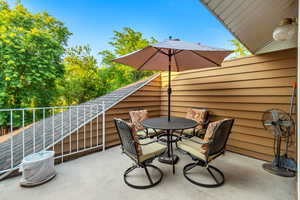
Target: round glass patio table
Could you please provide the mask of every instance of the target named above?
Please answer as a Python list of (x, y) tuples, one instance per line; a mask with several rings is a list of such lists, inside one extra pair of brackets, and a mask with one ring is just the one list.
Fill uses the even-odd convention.
[(155, 117), (157, 118), (152, 118), (145, 120), (141, 123), (145, 128), (149, 128), (156, 129), (166, 130), (167, 142), (167, 149), (166, 153), (159, 158), (160, 162), (168, 164), (172, 164), (173, 170), (173, 175), (175, 172), (175, 165), (177, 162), (179, 158), (177, 155), (173, 154), (173, 149), (172, 145), (173, 139), (172, 141), (173, 132), (176, 130), (181, 130), (186, 129), (193, 128), (197, 126), (197, 122), (193, 120), (185, 118), (177, 117), (170, 117), (170, 121), (168, 121), (168, 117)]

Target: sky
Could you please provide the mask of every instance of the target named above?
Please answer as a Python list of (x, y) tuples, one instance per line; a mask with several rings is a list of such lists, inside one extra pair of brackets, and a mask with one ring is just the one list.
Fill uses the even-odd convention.
[[(56, 18), (63, 22), (73, 34), (68, 41), (68, 46), (83, 45), (90, 44), (94, 55), (99, 59), (97, 53), (100, 51), (113, 48), (108, 43), (113, 35), (113, 30), (119, 31), (124, 27), (129, 27), (142, 33), (147, 38), (153, 37), (159, 41), (163, 41), (170, 36), (189, 42), (195, 42), (216, 47), (231, 49), (233, 48), (229, 42), (233, 37), (227, 29), (197, 0), (21, 0), (21, 3), (33, 13), (45, 11)], [(9, 0), (10, 4), (15, 0)]]

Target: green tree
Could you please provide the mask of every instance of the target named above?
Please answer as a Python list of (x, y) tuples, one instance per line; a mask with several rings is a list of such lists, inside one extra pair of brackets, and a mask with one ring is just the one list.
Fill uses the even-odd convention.
[(246, 49), (244, 45), (239, 42), (238, 40), (234, 39), (232, 40), (230, 40), (231, 45), (234, 47), (234, 51), (233, 58), (237, 58), (245, 56), (248, 56), (252, 54)]
[(110, 91), (139, 80), (145, 77), (152, 75), (155, 72), (151, 71), (139, 71), (131, 67), (116, 63), (111, 61), (115, 58), (125, 55), (134, 51), (139, 50), (153, 43), (158, 42), (152, 37), (149, 39), (144, 38), (141, 32), (134, 31), (133, 29), (126, 27), (120, 32), (118, 31), (113, 31), (114, 35), (109, 43), (113, 48), (112, 50), (106, 50), (99, 53), (102, 57), (102, 62), (101, 75), (106, 79), (106, 83), (111, 86), (109, 90)]
[[(61, 21), (59, 21), (45, 12), (35, 14), (31, 13), (18, 2), (15, 7), (10, 8), (7, 2), (0, 0), (0, 90), (0, 108), (7, 108), (45, 106), (49, 106), (54, 97), (56, 90), (55, 80), (59, 77), (62, 77), (64, 73), (64, 68), (62, 64), (62, 56), (65, 51), (65, 46), (68, 38), (71, 34)], [(2, 115), (0, 118), (0, 125), (5, 123), (7, 117)]]
[(62, 105), (69, 105), (82, 103), (102, 95), (106, 93), (106, 85), (102, 83), (102, 80), (100, 74), (100, 70), (97, 66), (97, 61), (91, 53), (91, 48), (88, 46), (76, 46), (76, 47), (68, 49), (66, 55), (64, 59), (65, 71), (64, 77), (58, 80), (57, 83), (59, 91), (59, 95), (58, 102), (55, 104)]

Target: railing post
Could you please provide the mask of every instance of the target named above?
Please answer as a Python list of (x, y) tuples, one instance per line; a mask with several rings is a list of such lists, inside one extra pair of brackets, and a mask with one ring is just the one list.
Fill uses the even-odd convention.
[[(65, 137), (64, 136), (63, 132), (64, 128), (63, 129), (64, 123), (64, 115), (63, 117), (64, 113), (64, 109), (62, 107), (61, 118), (61, 138)], [(64, 142), (62, 138), (61, 143), (61, 162), (64, 162), (63, 158), (64, 156), (64, 143), (63, 145)]]
[(102, 146), (103, 144), (102, 148), (103, 146), (103, 151), (105, 151), (105, 142), (106, 144), (105, 139), (105, 103), (103, 100), (102, 105)]
[(83, 106), (83, 119), (84, 117), (83, 124), (83, 130), (84, 128), (83, 133), (84, 131), (83, 136), (84, 134), (83, 141), (84, 150), (86, 147), (86, 127), (85, 120), (86, 122), (85, 109), (85, 103)]
[(79, 106), (76, 106), (77, 110), (76, 108), (76, 122), (77, 126), (76, 124), (77, 128), (77, 141), (76, 145), (77, 147), (77, 151), (75, 152), (78, 152), (79, 148), (79, 123), (78, 119), (79, 113), (78, 112)]
[(25, 116), (25, 112), (23, 108), (22, 113), (22, 146), (23, 150), (22, 148), (23, 152), (22, 151), (23, 155), (22, 157), (24, 158), (25, 156), (25, 138), (24, 134), (26, 133), (24, 133), (25, 129), (24, 131), (25, 127), (24, 129), (25, 122), (25, 118), (24, 120)]
[(97, 130), (97, 147), (99, 144), (99, 114), (98, 116), (99, 110), (99, 104), (96, 104), (97, 114), (97, 128), (96, 126)]
[(55, 148), (54, 150), (55, 138), (55, 128), (54, 121), (55, 123), (54, 116), (54, 111), (55, 111), (53, 107), (52, 110), (52, 148), (54, 152)]
[(43, 150), (45, 150), (46, 143), (45, 128), (45, 108), (43, 108)]
[(71, 135), (72, 125), (71, 121), (72, 119), (71, 118), (72, 106), (70, 106), (68, 112), (69, 110), (69, 153), (73, 152), (72, 151), (72, 139)]
[(35, 127), (36, 129), (35, 124), (35, 109), (33, 109), (33, 153), (35, 153), (35, 145), (36, 147), (35, 142)]
[[(93, 120), (91, 120), (90, 123), (90, 149), (92, 146), (92, 130)], [(93, 114), (92, 113), (92, 104), (88, 105), (90, 106), (90, 116), (92, 119)]]
[(11, 109), (10, 114), (10, 124), (11, 138), (10, 149), (11, 147), (11, 167), (12, 169), (14, 164), (13, 161), (13, 112)]

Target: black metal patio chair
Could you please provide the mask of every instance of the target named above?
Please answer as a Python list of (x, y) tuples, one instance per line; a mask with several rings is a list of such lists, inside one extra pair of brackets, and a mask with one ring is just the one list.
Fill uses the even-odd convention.
[[(160, 183), (163, 177), (163, 172), (157, 167), (151, 164), (153, 160), (161, 155), (166, 151), (167, 147), (161, 144), (154, 140), (148, 139), (139, 140), (132, 125), (120, 119), (114, 119), (115, 124), (121, 143), (122, 152), (134, 161), (134, 165), (126, 170), (123, 176), (125, 183), (129, 186), (138, 189), (143, 189), (150, 188)], [(127, 180), (129, 173), (138, 168), (143, 168), (147, 177), (149, 181), (149, 184), (143, 185), (139, 185), (131, 183)], [(159, 173), (159, 177), (155, 182), (149, 173), (148, 168), (151, 168)]]
[[(178, 148), (190, 155), (195, 162), (186, 165), (183, 169), (183, 173), (186, 179), (192, 183), (200, 186), (209, 187), (216, 187), (222, 185), (225, 181), (224, 174), (220, 170), (213, 166), (209, 164), (212, 161), (221, 155), (225, 153), (225, 147), (233, 125), (235, 119), (224, 119), (226, 120), (221, 120), (213, 122), (209, 124), (205, 134), (204, 139), (199, 139), (201, 138), (195, 136), (191, 138), (186, 137), (177, 143)], [(189, 174), (190, 170), (197, 166), (204, 167), (216, 183), (205, 183), (195, 180), (195, 178), (191, 178)]]

